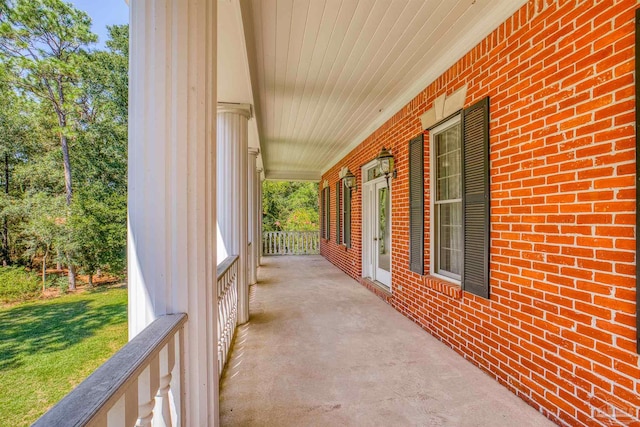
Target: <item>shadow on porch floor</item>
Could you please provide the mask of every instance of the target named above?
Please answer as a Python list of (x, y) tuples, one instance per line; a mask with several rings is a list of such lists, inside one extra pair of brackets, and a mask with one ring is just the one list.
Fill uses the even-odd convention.
[(238, 329), (234, 348), (221, 383), (220, 419), (223, 426), (409, 426), (544, 426), (553, 424), (491, 378), (382, 301), (320, 256), (289, 256), (285, 257), (265, 257), (258, 284), (252, 288), (250, 322)]

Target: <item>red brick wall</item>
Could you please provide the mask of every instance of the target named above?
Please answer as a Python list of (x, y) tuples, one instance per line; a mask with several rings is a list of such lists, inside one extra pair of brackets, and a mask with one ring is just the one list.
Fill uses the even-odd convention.
[[(557, 423), (569, 425), (627, 425), (640, 422), (640, 364), (635, 341), (635, 244), (635, 174), (634, 17), (637, 1), (531, 1), (480, 43), (322, 177), (332, 187), (330, 241), (321, 241), (321, 254), (358, 281), (361, 276), (361, 166), (374, 158), (383, 145), (393, 151), (399, 176), (392, 182), (392, 271), (393, 293), (388, 302)], [(408, 141), (422, 131), (419, 118), (439, 95), (451, 93), (467, 83), (466, 107), (490, 95), (491, 211), (491, 300), (484, 300), (429, 276), (421, 276), (408, 271)], [(346, 166), (358, 177), (358, 191), (353, 194), (352, 249), (335, 245), (335, 185), (340, 168)], [(429, 271), (429, 156), (425, 160), (425, 216), (425, 271)], [(425, 151), (428, 155), (429, 139), (425, 132)]]

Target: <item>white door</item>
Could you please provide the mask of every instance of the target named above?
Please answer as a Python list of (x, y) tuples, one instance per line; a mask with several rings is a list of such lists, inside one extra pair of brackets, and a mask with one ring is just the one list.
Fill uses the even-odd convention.
[(371, 233), (373, 238), (372, 248), (374, 275), (374, 279), (389, 288), (391, 285), (391, 214), (390, 191), (387, 185), (387, 181), (383, 178), (381, 181), (377, 181), (374, 186), (374, 206), (373, 213), (374, 217), (371, 222), (374, 226)]
[(364, 180), (368, 175), (371, 179), (363, 185), (363, 276), (377, 282), (387, 288), (391, 290), (391, 208), (390, 197), (391, 193), (385, 178), (370, 173), (372, 168), (366, 169), (363, 178)]

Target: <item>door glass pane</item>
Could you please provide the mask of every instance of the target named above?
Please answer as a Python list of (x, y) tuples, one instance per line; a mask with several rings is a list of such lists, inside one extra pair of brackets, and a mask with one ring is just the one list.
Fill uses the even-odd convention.
[(378, 190), (378, 222), (379, 226), (378, 237), (378, 268), (388, 271), (390, 271), (390, 246), (391, 242), (390, 227), (390, 204), (388, 188), (385, 187)]

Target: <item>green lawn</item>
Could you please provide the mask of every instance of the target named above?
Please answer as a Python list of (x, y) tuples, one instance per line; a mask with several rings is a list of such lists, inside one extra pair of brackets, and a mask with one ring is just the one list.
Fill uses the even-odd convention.
[(127, 342), (127, 290), (123, 288), (99, 289), (78, 294), (66, 295), (54, 299), (31, 302), (0, 309), (0, 426), (28, 426)]

